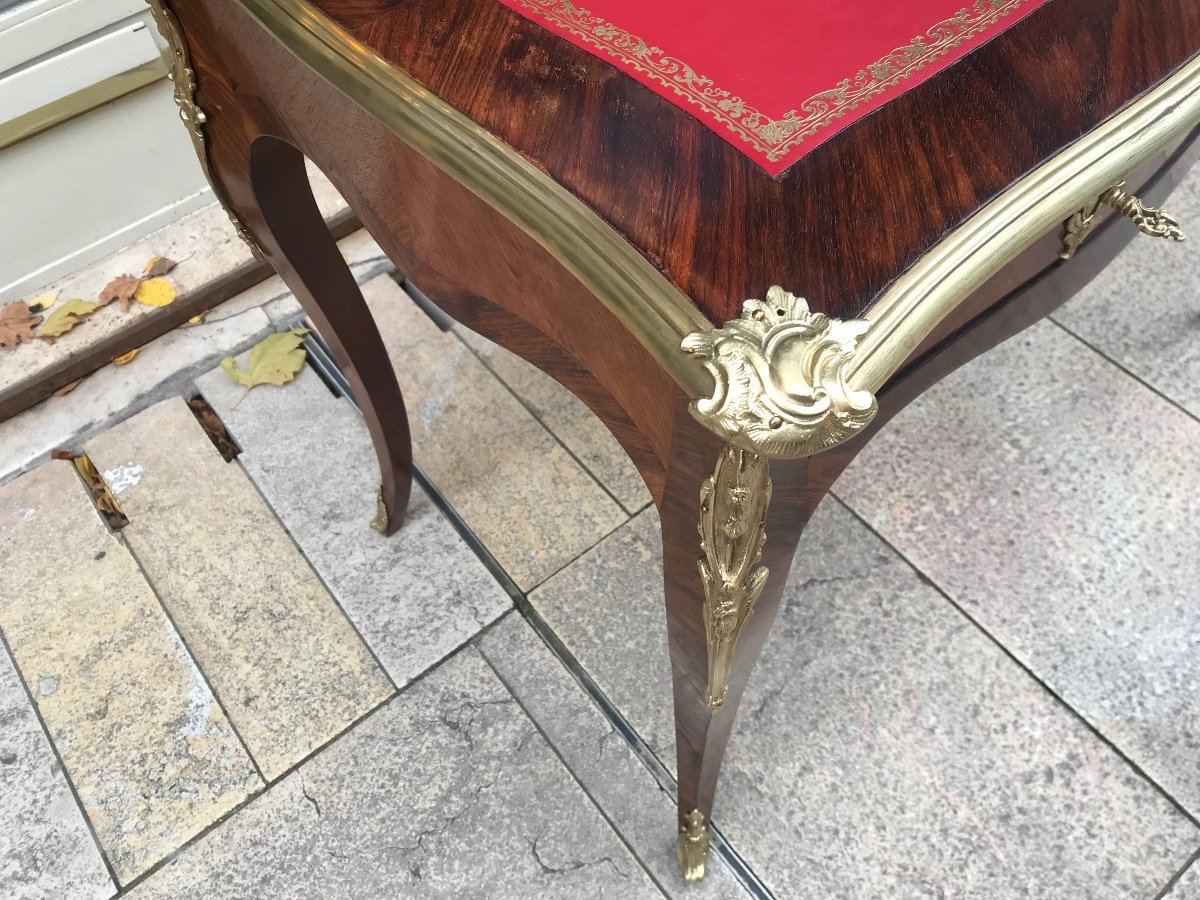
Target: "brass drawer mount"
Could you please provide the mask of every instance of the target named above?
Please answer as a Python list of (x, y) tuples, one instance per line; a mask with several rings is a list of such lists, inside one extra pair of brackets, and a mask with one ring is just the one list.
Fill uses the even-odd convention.
[(1177, 241), (1183, 241), (1185, 237), (1177, 220), (1162, 210), (1144, 205), (1137, 197), (1124, 190), (1126, 182), (1121, 182), (1105, 191), (1092, 203), (1072, 215), (1065, 224), (1065, 231), (1060, 259), (1071, 259), (1077, 249), (1099, 222), (1097, 213), (1103, 205), (1111, 206), (1135, 225), (1141, 233), (1154, 237), (1167, 238)]

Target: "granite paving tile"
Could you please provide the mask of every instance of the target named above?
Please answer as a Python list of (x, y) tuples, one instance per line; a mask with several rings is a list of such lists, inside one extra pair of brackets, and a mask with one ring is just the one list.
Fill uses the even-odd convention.
[(249, 758), (127, 549), (106, 530), (69, 462), (52, 461), (0, 488), (0, 625), (98, 837), (122, 884), (144, 871), (234, 807), (262, 785)]
[(1180, 879), (1164, 896), (1163, 900), (1200, 900), (1200, 867), (1194, 861), (1184, 873)]
[[(718, 826), (757, 874), (780, 897), (1147, 898), (1160, 888), (1194, 851), (1199, 833), (1190, 821), (968, 621), (841, 505), (828, 500), (811, 523), (786, 589), (785, 605), (747, 690), (726, 762), (715, 817)], [(648, 510), (531, 595), (532, 602), (638, 731), (661, 749), (663, 761), (673, 769), (670, 694), (655, 513)]]
[(750, 896), (722, 860), (713, 855), (705, 879), (697, 885), (687, 885), (680, 879), (675, 847), (676, 806), (632, 749), (530, 626), (515, 611), (481, 637), (477, 647), (550, 742), (570, 769), (668, 896), (725, 900)]
[(257, 308), (219, 322), (178, 329), (144, 346), (130, 363), (121, 366), (109, 365), (88, 376), (67, 394), (53, 397), (0, 424), (0, 482), (47, 460), (51, 451), (57, 448), (77, 450), (83, 441), (164, 397), (177, 393), (199, 374), (212, 368), (223, 356), (245, 350), (273, 330), (267, 315)]
[(217, 369), (196, 383), (244, 451), (238, 459), (398, 685), (404, 685), (511, 608), (511, 600), (420, 487), (415, 484), (403, 526), (397, 534), (386, 538), (371, 528), (379, 472), (365, 422), (347, 400), (334, 397), (314, 371), (305, 368), (294, 382), (280, 388), (258, 388), (243, 397), (244, 390)]
[(87, 443), (87, 451), (117, 497), (131, 522), (121, 531), (268, 781), (325, 743), (392, 693), (393, 686), (239, 465), (224, 462), (181, 397), (159, 403)]
[(478, 654), (469, 648), (453, 657), (386, 706), (135, 888), (130, 900), (265, 897), (281, 900), (296, 898), (521, 898), (649, 898), (661, 895)]
[[(0, 895), (13, 900), (38, 900), (69, 896), (81, 900), (98, 900), (112, 896), (116, 889), (37, 718), (8, 653), (0, 647)], [(4, 557), (2, 565), (13, 565), (13, 560)]]
[(930, 392), (883, 431), (838, 485), (836, 490), (880, 532), (1072, 706), (1194, 814), (1200, 813), (1200, 654), (1200, 610), (1194, 602), (1200, 577), (1200, 425), (1051, 323), (1042, 323), (968, 366)]
[[(1134, 240), (1103, 272), (1052, 316), (1055, 320), (1195, 415), (1200, 416), (1200, 308), (1196, 301), (1200, 272), (1200, 253), (1192, 241), (1184, 244), (1141, 238)], [(1200, 169), (1196, 169), (1181, 184), (1167, 202), (1167, 209), (1186, 224), (1200, 221)]]
[(626, 513), (532, 416), (454, 334), (443, 332), (413, 303), (391, 277), (381, 276), (365, 285), (364, 291), (394, 363), (409, 413), (416, 462), (519, 586), (529, 590), (626, 520)]
[(455, 332), (518, 397), (533, 413), (610, 492), (627, 512), (634, 513), (652, 502), (649, 491), (633, 463), (617, 441), (600, 420), (571, 392), (534, 366), (487, 339), (462, 326), (456, 326)]

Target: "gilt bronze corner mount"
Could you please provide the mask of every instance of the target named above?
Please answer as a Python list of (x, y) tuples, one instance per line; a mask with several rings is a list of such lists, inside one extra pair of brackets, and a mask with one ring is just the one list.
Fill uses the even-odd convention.
[(733, 446), (722, 449), (712, 474), (701, 486), (699, 528), (703, 555), (698, 564), (705, 595), (703, 611), (708, 651), (708, 682), (705, 701), (711, 712), (720, 709), (724, 703), (737, 640), (766, 584), (769, 570), (759, 564), (766, 538), (765, 522), (772, 491), (768, 461), (755, 453)]
[(851, 388), (847, 370), (859, 339), (870, 325), (866, 321), (833, 319), (819, 312), (811, 312), (806, 301), (775, 285), (768, 290), (765, 300), (747, 299), (740, 317), (715, 330), (689, 334), (682, 342), (683, 350), (702, 362), (714, 380), (713, 396), (693, 401), (689, 409), (700, 422), (738, 448), (771, 458), (796, 458), (808, 456), (841, 443), (871, 421), (878, 408), (872, 392)]

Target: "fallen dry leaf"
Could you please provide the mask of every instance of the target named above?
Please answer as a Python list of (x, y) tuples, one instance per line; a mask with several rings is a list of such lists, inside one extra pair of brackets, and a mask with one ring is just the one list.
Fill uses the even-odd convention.
[(66, 301), (51, 312), (47, 318), (38, 336), (45, 339), (53, 338), (63, 334), (70, 330), (93, 313), (101, 305), (79, 299), (71, 299)]
[(44, 311), (54, 304), (58, 295), (58, 291), (41, 295), (29, 303), (29, 311), (36, 314)]
[(301, 344), (309, 329), (295, 328), (288, 332), (275, 333), (261, 341), (251, 349), (245, 370), (238, 367), (233, 357), (225, 357), (220, 364), (223, 371), (249, 391), (252, 387), (265, 384), (282, 385), (294, 379), (303, 365), (306, 353)]
[(144, 305), (155, 307), (163, 307), (168, 305), (176, 299), (176, 291), (173, 285), (164, 278), (160, 277), (146, 278), (138, 284), (132, 298)]
[[(74, 390), (84, 379), (80, 378), (65, 385), (54, 391), (54, 396), (62, 396), (67, 394)], [(65, 458), (71, 458), (69, 455)]]
[(166, 257), (156, 256), (150, 259), (147, 263), (144, 270), (144, 277), (148, 278), (152, 278), (164, 275), (171, 271), (177, 264), (177, 262)]
[(98, 304), (102, 306), (116, 301), (120, 303), (122, 311), (128, 312), (132, 298), (141, 281), (139, 277), (126, 274), (112, 279), (102, 290), (99, 295)]
[(33, 313), (25, 301), (17, 300), (0, 307), (0, 347), (14, 347), (23, 342), (33, 341), (34, 335), (33, 328), (42, 321), (42, 317)]
[(240, 454), (241, 450), (234, 441), (217, 414), (205, 400), (202, 396), (198, 395), (187, 400), (189, 406), (211, 441), (221, 454), (226, 462), (230, 462)]
[(135, 348), (112, 359), (114, 364), (119, 366), (127, 364), (135, 358), (139, 352), (139, 348)]
[(188, 319), (188, 324), (194, 326), (202, 324), (205, 320), (207, 313), (202, 313), (198, 315)]
[(72, 457), (75, 468), (79, 472), (92, 495), (93, 500), (98, 510), (107, 520), (110, 528), (117, 530), (128, 524), (128, 519), (110, 488), (89, 457), (85, 453)]

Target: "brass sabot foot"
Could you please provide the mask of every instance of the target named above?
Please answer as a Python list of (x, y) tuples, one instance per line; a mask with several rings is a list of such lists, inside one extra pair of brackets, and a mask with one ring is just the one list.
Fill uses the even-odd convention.
[(375, 514), (370, 524), (372, 528), (382, 534), (387, 535), (390, 521), (387, 508), (383, 498), (383, 489), (381, 484), (377, 490), (377, 506)]
[(703, 814), (699, 810), (694, 810), (685, 817), (685, 824), (681, 825), (677, 843), (677, 853), (683, 879), (690, 884), (704, 879), (709, 851), (709, 837)]

